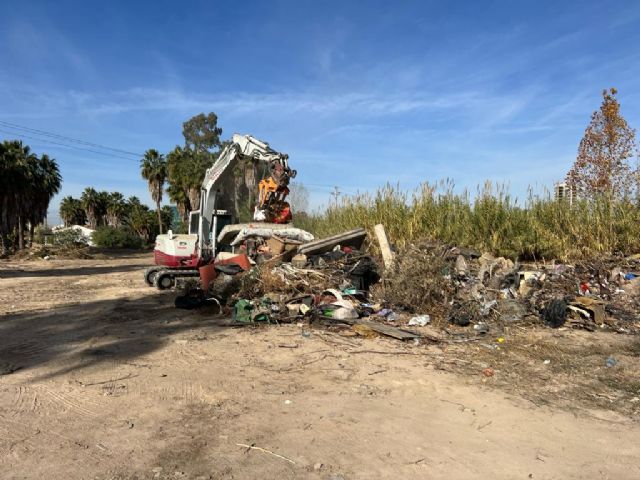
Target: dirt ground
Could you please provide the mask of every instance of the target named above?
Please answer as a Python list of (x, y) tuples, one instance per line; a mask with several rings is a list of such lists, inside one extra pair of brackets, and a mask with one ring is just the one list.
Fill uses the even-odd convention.
[[(173, 308), (173, 293), (156, 291), (143, 285), (142, 268), (152, 262), (150, 253), (89, 260), (0, 261), (0, 478), (105, 479), (232, 479), (264, 478), (359, 479), (381, 478), (640, 479), (640, 426), (638, 422), (638, 344), (635, 337), (599, 332), (509, 330), (501, 342), (490, 336), (475, 342), (413, 345), (384, 338), (345, 337), (336, 333), (295, 325), (235, 328), (227, 326), (228, 320), (205, 310), (187, 312)], [(603, 363), (611, 355), (619, 364), (608, 369)], [(493, 376), (482, 375), (483, 368), (491, 368)]]

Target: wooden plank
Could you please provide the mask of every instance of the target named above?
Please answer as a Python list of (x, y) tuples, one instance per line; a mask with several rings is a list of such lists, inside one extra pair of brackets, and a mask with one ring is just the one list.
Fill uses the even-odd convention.
[(326, 253), (331, 251), (337, 245), (355, 247), (353, 248), (359, 249), (362, 245), (367, 234), (365, 228), (360, 228), (314, 241), (298, 246), (298, 252), (310, 255)]
[(392, 266), (394, 258), (388, 240), (383, 224), (377, 224), (374, 228), (375, 233), (379, 244), (385, 268), (389, 268)]
[(417, 338), (421, 338), (419, 334), (399, 329), (399, 328), (374, 322), (372, 322), (361, 320), (359, 320), (355, 323), (364, 325), (368, 327), (377, 332), (387, 336), (401, 340), (409, 340)]
[(339, 323), (351, 325), (363, 325), (378, 333), (401, 340), (409, 340), (417, 338), (420, 338), (420, 335), (414, 332), (399, 329), (399, 328), (374, 322), (358, 319), (334, 319), (327, 317), (319, 317), (327, 323)]

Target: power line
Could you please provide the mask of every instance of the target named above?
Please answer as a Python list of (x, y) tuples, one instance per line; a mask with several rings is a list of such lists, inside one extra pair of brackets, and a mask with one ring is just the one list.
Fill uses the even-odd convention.
[(0, 119), (0, 124), (12, 129), (23, 130), (29, 133), (54, 138), (68, 142), (74, 143), (110, 151), (121, 154), (131, 155), (139, 158), (143, 156), (142, 154), (121, 149), (114, 148), (107, 146), (58, 134), (42, 130), (32, 128), (1, 120)]
[(18, 132), (14, 132), (6, 130), (0, 128), (0, 132), (21, 138), (25, 138), (60, 146), (64, 147), (93, 153), (106, 156), (108, 157), (117, 158), (129, 161), (135, 161), (135, 159), (118, 155), (111, 153), (103, 152), (78, 146), (54, 141), (55, 140), (44, 139), (40, 137), (36, 137), (22, 133)]

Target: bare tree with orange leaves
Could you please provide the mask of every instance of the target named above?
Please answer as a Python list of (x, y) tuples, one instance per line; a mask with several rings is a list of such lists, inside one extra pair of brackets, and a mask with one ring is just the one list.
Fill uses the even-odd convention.
[(631, 166), (631, 160), (636, 152), (635, 135), (635, 130), (631, 128), (620, 112), (620, 105), (616, 97), (617, 91), (614, 87), (609, 90), (603, 90), (603, 100), (599, 110), (592, 114), (591, 121), (580, 143), (576, 160), (567, 177), (567, 183), (578, 195), (589, 198), (604, 195), (610, 199), (627, 197), (637, 185), (639, 171), (636, 165)]

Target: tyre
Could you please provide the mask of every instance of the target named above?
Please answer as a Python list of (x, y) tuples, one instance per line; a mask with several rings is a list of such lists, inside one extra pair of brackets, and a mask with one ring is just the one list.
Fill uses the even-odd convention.
[(171, 273), (167, 272), (158, 272), (155, 276), (154, 281), (154, 285), (160, 290), (165, 290), (169, 289), (173, 287), (175, 283), (174, 279)]
[(155, 277), (157, 273), (160, 269), (156, 267), (151, 267), (146, 269), (144, 275), (144, 279), (146, 284), (151, 287), (155, 285), (154, 284)]

